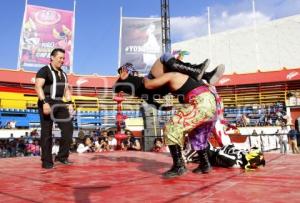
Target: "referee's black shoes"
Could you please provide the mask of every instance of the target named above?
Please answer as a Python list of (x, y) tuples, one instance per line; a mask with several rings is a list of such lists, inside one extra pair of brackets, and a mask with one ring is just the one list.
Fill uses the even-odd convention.
[(59, 162), (65, 165), (69, 165), (73, 162), (71, 162), (67, 159), (63, 159), (56, 157), (55, 158), (55, 162)]
[(54, 168), (54, 164), (52, 163), (42, 163), (42, 168), (46, 169), (50, 169)]

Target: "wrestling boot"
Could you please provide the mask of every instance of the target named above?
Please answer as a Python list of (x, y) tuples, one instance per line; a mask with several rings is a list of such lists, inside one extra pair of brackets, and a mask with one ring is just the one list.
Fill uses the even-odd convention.
[(187, 172), (184, 161), (182, 155), (181, 151), (181, 147), (178, 145), (170, 145), (168, 146), (173, 160), (173, 165), (170, 170), (167, 171), (163, 173), (163, 177), (168, 178), (170, 178), (180, 176)]
[(203, 75), (203, 79), (204, 79), (210, 84), (215, 84), (223, 75), (225, 70), (225, 66), (223, 64), (219, 64), (221, 65), (218, 65), (215, 69), (210, 72), (205, 72)]
[(203, 150), (201, 150), (197, 151), (199, 156), (200, 162), (199, 166), (195, 169), (192, 171), (195, 173), (209, 173), (212, 169), (211, 165), (209, 161), (208, 156), (207, 149)]
[(197, 65), (189, 64), (191, 63), (186, 63), (174, 58), (172, 58), (168, 60), (165, 65), (166, 65), (168, 70), (172, 72), (179, 72), (188, 75), (193, 78), (197, 80), (203, 79), (202, 78), (202, 77), (210, 62), (210, 61), (211, 60), (207, 59), (202, 63)]

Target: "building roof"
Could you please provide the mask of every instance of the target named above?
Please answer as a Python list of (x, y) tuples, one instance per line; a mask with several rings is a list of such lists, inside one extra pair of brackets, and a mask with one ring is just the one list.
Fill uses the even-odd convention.
[(216, 85), (217, 86), (225, 86), (242, 85), (267, 83), (284, 82), (300, 80), (300, 68), (296, 68), (298, 69), (284, 69), (277, 71), (260, 72), (243, 74), (237, 74), (225, 75), (220, 79)]
[[(108, 76), (86, 75), (80, 75), (70, 74), (68, 75), (69, 83), (71, 86), (92, 87), (108, 87), (108, 88), (112, 87), (116, 80), (117, 80), (117, 76)], [(36, 73), (34, 72), (28, 71), (18, 70), (0, 69), (0, 82), (16, 83), (27, 84), (34, 84), (35, 82), (35, 77)]]
[[(238, 74), (224, 75), (218, 82), (215, 86), (223, 86), (242, 85), (263, 83), (286, 82), (300, 80), (300, 67), (296, 69), (284, 69), (277, 71), (260, 72), (244, 74)], [(70, 85), (74, 87), (86, 87), (107, 88), (111, 88), (117, 80), (118, 76), (108, 76), (86, 75), (79, 75), (69, 74), (68, 76)], [(26, 71), (18, 70), (0, 69), (0, 82), (14, 83), (27, 84), (34, 84), (35, 80), (35, 72)]]

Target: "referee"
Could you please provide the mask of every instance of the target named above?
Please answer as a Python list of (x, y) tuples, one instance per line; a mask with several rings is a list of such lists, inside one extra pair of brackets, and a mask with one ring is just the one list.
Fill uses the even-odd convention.
[[(72, 116), (73, 110), (73, 105), (71, 101), (71, 92), (68, 85), (68, 81), (66, 73), (62, 69), (65, 58), (65, 49), (56, 48), (51, 52), (50, 59), (50, 64), (43, 67), (36, 73), (35, 88), (39, 99), (38, 102), (38, 107), (40, 116), (41, 132), (41, 145), (42, 153), (41, 157), (42, 163), (42, 168), (49, 169), (54, 167), (52, 156), (52, 132), (53, 122), (57, 123), (58, 126), (61, 131), (60, 145), (58, 154), (55, 158), (55, 161), (58, 161), (64, 164), (71, 164), (68, 160), (69, 153), (73, 132)], [(64, 97), (67, 102), (63, 102), (63, 97)]]

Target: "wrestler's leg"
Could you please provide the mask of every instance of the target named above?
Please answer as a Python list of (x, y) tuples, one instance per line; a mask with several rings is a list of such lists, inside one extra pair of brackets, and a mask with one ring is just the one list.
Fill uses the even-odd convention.
[[(179, 109), (166, 125), (164, 130), (165, 142), (171, 150), (176, 147), (176, 149), (182, 149), (184, 142), (184, 136), (185, 132), (189, 132), (193, 130), (199, 126), (211, 121), (215, 117), (216, 109), (216, 102), (214, 97), (211, 92), (204, 92), (193, 96), (190, 102), (190, 105), (186, 105), (182, 108)], [(183, 159), (179, 157), (182, 156), (181, 153), (173, 153), (174, 149), (171, 153), (173, 160), (173, 167), (163, 175), (166, 177), (171, 177), (180, 176), (184, 173), (181, 172), (186, 170)]]
[(159, 77), (165, 73), (165, 71), (166, 73), (165, 68), (160, 59), (161, 58), (157, 59), (151, 68), (149, 75), (150, 75), (150, 78), (155, 78)]
[(197, 65), (193, 65), (189, 63), (185, 63), (179, 60), (174, 58), (172, 54), (166, 53), (161, 56), (159, 60), (156, 61), (151, 69), (150, 73), (150, 77), (157, 77), (164, 73), (165, 72), (169, 72), (173, 71), (174, 72), (178, 72), (189, 75), (197, 80), (201, 79), (207, 67), (208, 67), (209, 62), (208, 58), (204, 63)]
[(224, 73), (225, 69), (224, 65), (220, 65), (210, 72), (205, 72), (205, 71), (208, 66), (210, 61), (207, 58), (205, 61), (198, 65), (193, 65), (189, 63), (185, 63), (179, 60), (174, 58), (171, 54), (164, 54), (158, 59), (157, 59), (151, 68), (149, 75), (149, 78), (156, 78), (167, 72), (173, 71), (176, 72), (180, 72), (188, 75), (198, 80), (204, 79), (206, 80), (211, 84), (213, 84), (219, 80)]
[(214, 127), (214, 122), (207, 122), (196, 129), (190, 134), (189, 135), (189, 139), (192, 145), (192, 148), (197, 151), (199, 158), (200, 162), (199, 166), (195, 169), (192, 171), (195, 173), (209, 173), (211, 170), (211, 166), (207, 152), (209, 135), (211, 134), (212, 130)]

